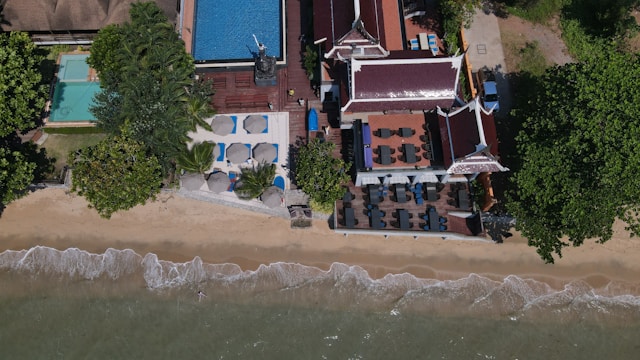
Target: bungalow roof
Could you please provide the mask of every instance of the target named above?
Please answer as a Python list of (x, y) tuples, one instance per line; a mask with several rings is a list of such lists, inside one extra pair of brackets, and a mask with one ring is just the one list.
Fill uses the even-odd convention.
[(380, 57), (387, 56), (388, 52), (380, 45), (383, 33), (382, 0), (354, 0), (350, 1), (326, 0), (317, 0), (313, 2), (314, 16), (314, 31), (315, 41), (324, 41), (326, 58), (342, 59), (354, 57)]
[(484, 172), (497, 172), (508, 171), (509, 169), (501, 165), (496, 158), (498, 154), (498, 144), (492, 110), (488, 111), (483, 108), (478, 96), (474, 100), (449, 113), (444, 112), (441, 108), (437, 109), (444, 161), (448, 174), (468, 174)]
[[(5, 21), (1, 26), (3, 31), (29, 31), (34, 32), (57, 31), (96, 31), (109, 24), (122, 23), (129, 20), (129, 14), (130, 4), (138, 0), (86, 0), (82, 1), (66, 0), (4, 0), (3, 16)], [(168, 17), (170, 21), (174, 21), (176, 16), (175, 1), (169, 0), (154, 0)]]
[(362, 112), (433, 109), (437, 107), (448, 108), (453, 104), (457, 93), (459, 73), (461, 67), (462, 55), (454, 57), (362, 60), (351, 59), (349, 63), (348, 76), (348, 96), (343, 96), (342, 107), (342, 112)]

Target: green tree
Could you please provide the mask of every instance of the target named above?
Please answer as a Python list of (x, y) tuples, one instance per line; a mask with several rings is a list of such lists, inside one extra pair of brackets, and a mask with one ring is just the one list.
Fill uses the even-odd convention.
[(161, 168), (156, 158), (147, 154), (143, 145), (136, 141), (122, 136), (106, 138), (96, 145), (82, 149), (69, 155), (73, 170), (71, 190), (86, 198), (91, 207), (95, 208), (102, 217), (110, 218), (113, 213), (119, 210), (127, 210), (139, 204), (143, 204), (150, 198), (155, 199), (155, 195), (159, 192), (162, 181)]
[(209, 142), (205, 142), (201, 143), (195, 143), (191, 149), (186, 149), (178, 155), (177, 160), (178, 168), (191, 173), (199, 173), (203, 174), (211, 168), (214, 160), (213, 151), (216, 145), (215, 143)]
[(442, 24), (445, 38), (450, 45), (457, 43), (458, 35), (461, 26), (470, 27), (476, 8), (480, 6), (480, 0), (440, 0), (438, 2), (440, 13), (442, 17)]
[(206, 104), (195, 89), (193, 78), (195, 69), (192, 57), (185, 52), (184, 44), (166, 17), (154, 2), (133, 3), (130, 10), (131, 22), (117, 26), (108, 27), (100, 31), (96, 40), (98, 46), (92, 46), (90, 60), (100, 73), (103, 91), (95, 97), (95, 106), (91, 109), (97, 119), (98, 126), (114, 136), (125, 133), (131, 138), (144, 144), (150, 154), (154, 155), (162, 166), (165, 176), (174, 170), (175, 159), (182, 151), (185, 143), (189, 140), (187, 136), (188, 131), (195, 128), (194, 123), (204, 127), (208, 126), (201, 118), (209, 114)]
[(587, 239), (594, 238), (603, 243), (612, 237), (612, 225), (616, 217), (625, 220), (632, 235), (639, 232), (640, 188), (637, 183), (640, 176), (640, 93), (640, 62), (637, 56), (610, 51), (581, 62), (550, 68), (539, 80), (536, 88), (531, 89), (530, 101), (514, 115), (523, 119), (523, 129), (517, 137), (521, 168), (516, 171), (514, 179), (516, 190), (513, 201), (507, 207), (517, 219), (517, 227), (546, 262), (552, 263), (554, 254), (561, 257), (563, 248), (570, 245), (579, 246)]
[(262, 194), (266, 189), (272, 185), (275, 175), (276, 166), (271, 163), (261, 163), (253, 168), (242, 168), (239, 184), (235, 189), (237, 195), (240, 199), (247, 200), (256, 198)]
[(40, 64), (44, 58), (27, 34), (22, 32), (13, 32), (9, 33), (0, 33), (0, 137), (6, 136), (18, 130), (23, 130), (35, 127), (36, 122), (44, 108), (47, 91), (46, 87), (41, 83), (42, 76), (39, 70)]
[(22, 153), (18, 151), (13, 151), (4, 146), (0, 148), (0, 198), (2, 206), (20, 197), (31, 183), (34, 177), (33, 174), (36, 168), (36, 164), (28, 161)]
[(345, 163), (342, 159), (334, 157), (335, 144), (318, 139), (314, 139), (306, 145), (300, 146), (296, 159), (295, 177), (297, 183), (305, 193), (309, 195), (311, 199), (322, 206), (332, 204), (344, 195), (344, 186), (350, 179), (349, 175), (350, 163)]
[(122, 28), (116, 24), (111, 24), (101, 29), (91, 46), (91, 54), (86, 62), (99, 73), (100, 79), (101, 87), (105, 89), (111, 89), (115, 87), (119, 79), (119, 71), (121, 64), (118, 53), (121, 45), (124, 40), (124, 36)]

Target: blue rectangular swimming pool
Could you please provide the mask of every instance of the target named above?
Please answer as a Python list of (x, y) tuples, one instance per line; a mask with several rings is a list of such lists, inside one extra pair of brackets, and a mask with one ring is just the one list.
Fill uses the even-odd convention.
[(89, 75), (89, 66), (86, 62), (88, 55), (84, 54), (63, 54), (60, 58), (58, 73), (58, 78), (56, 83), (53, 97), (51, 103), (51, 108), (49, 118), (49, 122), (62, 122), (93, 121), (97, 120), (89, 110), (93, 102), (94, 95), (100, 91), (99, 83), (94, 81), (88, 81)]
[(196, 0), (194, 21), (193, 52), (194, 59), (201, 62), (208, 61), (245, 61), (254, 59), (257, 55), (258, 51), (253, 35), (267, 47), (267, 55), (282, 58), (283, 50), (282, 38), (283, 38), (282, 0)]

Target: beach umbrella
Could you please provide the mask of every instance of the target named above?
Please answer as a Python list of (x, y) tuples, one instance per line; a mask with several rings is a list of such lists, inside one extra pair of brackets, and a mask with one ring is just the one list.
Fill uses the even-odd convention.
[(274, 161), (277, 156), (277, 149), (274, 144), (268, 143), (260, 143), (255, 146), (253, 150), (253, 157), (256, 161), (270, 163)]
[(261, 196), (261, 201), (262, 199), (263, 204), (270, 208), (275, 208), (281, 206), (283, 197), (283, 191), (279, 188), (275, 186), (271, 186), (264, 191)]
[(267, 120), (264, 116), (258, 115), (249, 115), (244, 121), (244, 127), (247, 132), (251, 134), (260, 133), (264, 132), (267, 128)]
[(221, 171), (219, 171), (210, 175), (207, 183), (209, 190), (215, 193), (220, 193), (227, 190), (230, 186), (231, 182), (227, 174)]
[(203, 174), (193, 173), (189, 173), (180, 177), (181, 184), (181, 188), (190, 191), (194, 191), (199, 190), (204, 185), (205, 181)]
[(231, 117), (224, 115), (217, 115), (212, 119), (211, 127), (214, 133), (223, 136), (227, 135), (233, 132), (235, 125), (234, 121)]
[(233, 143), (228, 147), (227, 152), (227, 159), (231, 162), (237, 164), (243, 163), (245, 161), (250, 157), (249, 148), (245, 144), (239, 143)]

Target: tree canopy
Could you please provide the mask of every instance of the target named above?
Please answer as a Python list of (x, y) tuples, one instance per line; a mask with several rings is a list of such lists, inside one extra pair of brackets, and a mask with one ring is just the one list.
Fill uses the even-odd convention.
[(44, 108), (47, 93), (46, 86), (42, 84), (42, 76), (39, 70), (40, 64), (44, 58), (26, 32), (12, 32), (10, 33), (0, 33), (0, 135), (1, 138), (17, 131), (35, 127), (36, 122)]
[(267, 188), (271, 186), (275, 177), (276, 169), (275, 164), (269, 163), (261, 163), (254, 167), (250, 168), (246, 167), (241, 169), (241, 174), (239, 183), (235, 190), (236, 193), (239, 198), (244, 200), (248, 200), (256, 198), (262, 194)]
[(350, 163), (345, 163), (342, 159), (334, 157), (335, 144), (321, 140), (316, 138), (305, 145), (300, 146), (296, 157), (295, 176), (297, 184), (301, 187), (304, 192), (310, 196), (311, 200), (322, 206), (332, 205), (335, 201), (343, 196), (345, 191), (343, 187), (350, 179), (349, 175)]
[(194, 143), (191, 149), (185, 148), (183, 152), (179, 154), (176, 160), (179, 168), (187, 172), (204, 174), (206, 172), (211, 168), (214, 160), (213, 151), (217, 144), (210, 142), (205, 142), (201, 143)]
[(134, 140), (141, 142), (149, 152), (159, 160), (165, 175), (174, 170), (176, 158), (188, 140), (187, 133), (197, 126), (209, 127), (200, 119), (212, 113), (208, 97), (209, 93), (194, 84), (193, 76), (195, 69), (192, 57), (186, 53), (183, 42), (165, 16), (154, 2), (132, 3), (130, 11), (131, 21), (119, 26), (110, 26), (100, 31), (91, 50), (89, 62), (100, 74), (103, 91), (97, 95), (92, 110), (97, 119), (97, 126), (114, 135), (125, 133)]
[(640, 208), (640, 150), (640, 62), (637, 55), (609, 51), (581, 62), (550, 68), (539, 80), (527, 105), (514, 114), (523, 119), (523, 129), (517, 137), (521, 168), (515, 173), (514, 180), (517, 189), (508, 208), (517, 219), (517, 227), (546, 262), (554, 262), (554, 255), (561, 257), (563, 248), (570, 245), (579, 246), (587, 239), (594, 238), (602, 242), (611, 239), (613, 221), (618, 217), (626, 222), (632, 235), (638, 233), (640, 226), (637, 215)]
[(90, 205), (97, 210), (101, 217), (110, 218), (113, 213), (119, 210), (127, 210), (139, 204), (143, 204), (150, 198), (155, 199), (155, 195), (160, 191), (162, 181), (161, 168), (158, 161), (155, 157), (147, 155), (145, 148), (142, 144), (125, 136), (107, 137), (96, 145), (79, 150), (71, 155), (69, 160), (73, 167), (71, 190), (86, 198)]
[(0, 33), (0, 200), (2, 205), (9, 203), (24, 194), (27, 187), (34, 181), (39, 181), (45, 172), (51, 170), (51, 161), (47, 159), (45, 150), (38, 151), (34, 145), (28, 143), (22, 144), (16, 132), (21, 132), (35, 127), (37, 121), (43, 110), (47, 94), (46, 86), (42, 84), (42, 76), (40, 72), (40, 66), (44, 57), (26, 33), (14, 32), (10, 33)]

